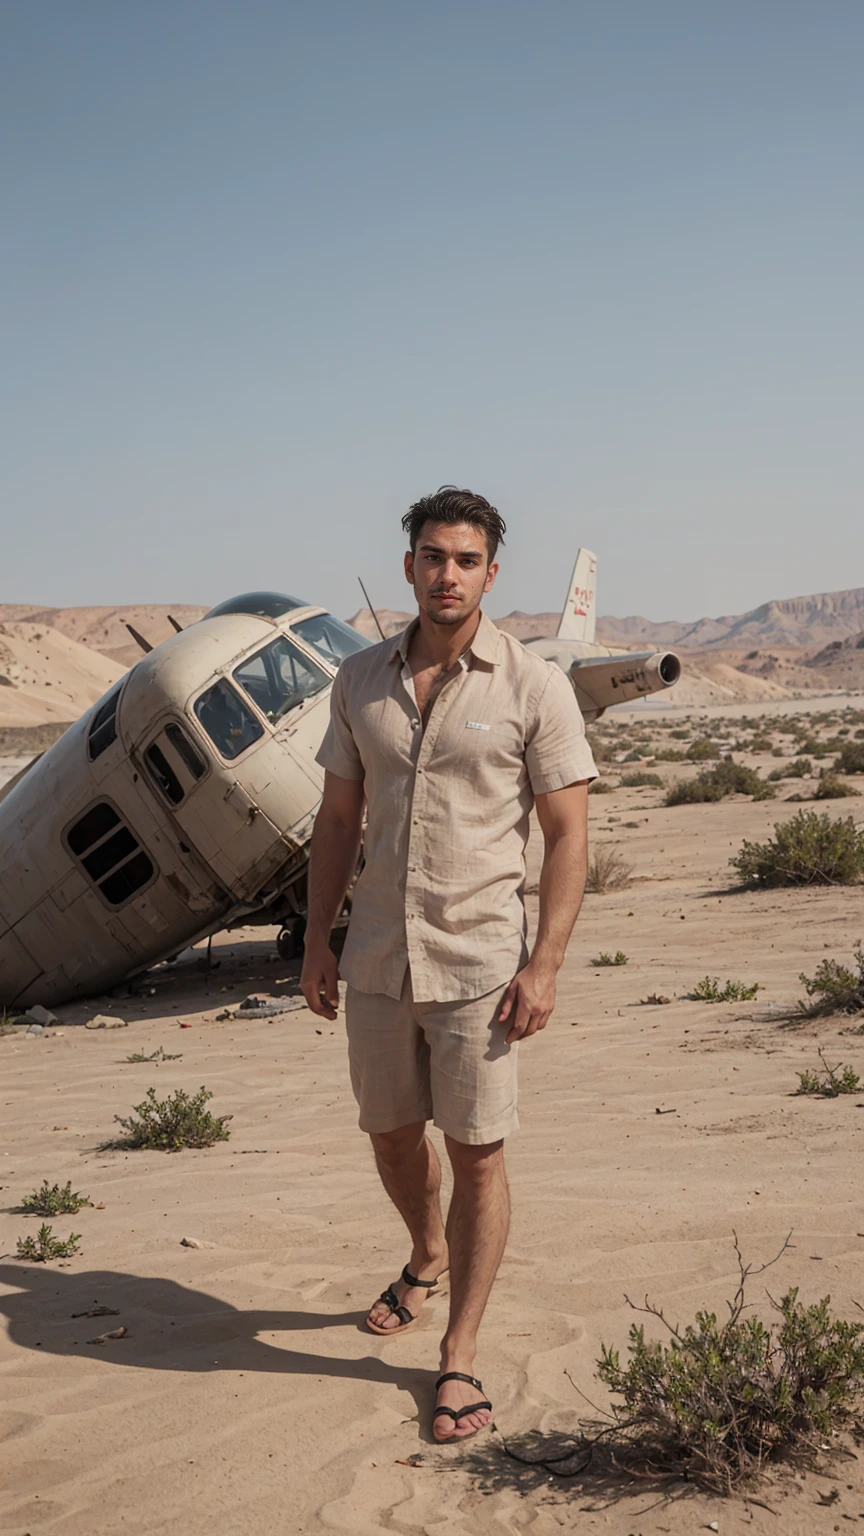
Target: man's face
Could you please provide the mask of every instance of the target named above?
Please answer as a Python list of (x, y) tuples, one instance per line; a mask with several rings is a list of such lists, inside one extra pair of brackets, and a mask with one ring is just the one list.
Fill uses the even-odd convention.
[(484, 594), (492, 588), (498, 569), (497, 562), (488, 563), (488, 547), (483, 531), (469, 524), (451, 525), (427, 521), (420, 531), (414, 553), (405, 554), (405, 574), (415, 593), (419, 608), (435, 623), (443, 626), (459, 624), (476, 611)]

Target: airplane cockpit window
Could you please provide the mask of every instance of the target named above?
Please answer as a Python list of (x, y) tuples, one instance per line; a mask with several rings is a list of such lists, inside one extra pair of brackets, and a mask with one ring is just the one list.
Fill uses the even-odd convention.
[(204, 620), (227, 614), (240, 614), (278, 619), (291, 610), (308, 606), (305, 602), (289, 595), (270, 591), (256, 591), (238, 596), (227, 600), (213, 608), (204, 615)]
[(329, 614), (319, 614), (298, 622), (291, 627), (309, 645), (321, 654), (328, 663), (337, 668), (345, 657), (369, 646), (373, 643), (348, 625)]
[(233, 760), (255, 741), (264, 735), (263, 727), (248, 708), (238, 692), (223, 678), (207, 689), (195, 702), (194, 711), (205, 732), (224, 758)]
[(274, 725), (292, 709), (328, 686), (332, 679), (285, 636), (281, 636), (235, 669), (232, 675), (270, 722)]
[(90, 760), (94, 760), (112, 744), (116, 738), (116, 712), (121, 689), (117, 688), (94, 713), (88, 732), (88, 753)]
[(91, 807), (66, 833), (66, 844), (92, 881), (112, 906), (121, 906), (154, 877), (155, 867), (129, 828), (123, 823), (115, 810), (105, 801)]

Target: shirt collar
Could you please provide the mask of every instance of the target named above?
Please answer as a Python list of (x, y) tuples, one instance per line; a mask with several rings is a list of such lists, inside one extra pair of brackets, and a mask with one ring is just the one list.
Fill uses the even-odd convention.
[[(490, 665), (498, 665), (501, 659), (502, 639), (496, 625), (481, 611), (480, 621), (473, 640), (468, 648), (467, 654)], [(400, 658), (403, 664), (407, 663), (409, 645), (419, 622), (415, 617), (404, 630), (390, 641), (388, 663)]]

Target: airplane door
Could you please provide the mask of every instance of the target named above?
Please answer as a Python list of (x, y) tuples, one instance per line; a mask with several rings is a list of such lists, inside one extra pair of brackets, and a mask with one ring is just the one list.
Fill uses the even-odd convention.
[(278, 830), (240, 782), (241, 764), (235, 774), (229, 767), (217, 772), (196, 746), (187, 729), (175, 721), (164, 721), (141, 752), (144, 769), (169, 809), (178, 829), (222, 883), (240, 900), (259, 887), (272, 862), (274, 868), (285, 859), (285, 847)]

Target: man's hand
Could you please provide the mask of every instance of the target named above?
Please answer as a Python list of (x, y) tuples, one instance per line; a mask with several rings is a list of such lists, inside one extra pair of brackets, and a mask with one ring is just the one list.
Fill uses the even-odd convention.
[(300, 986), (309, 1008), (315, 1015), (331, 1020), (336, 1020), (339, 997), (338, 990), (338, 972), (336, 958), (328, 944), (320, 943), (311, 947), (307, 942), (300, 981)]
[(554, 1008), (556, 997), (556, 968), (539, 967), (530, 961), (508, 986), (499, 1009), (498, 1018), (500, 1022), (512, 1021), (506, 1040), (507, 1045), (544, 1028)]

